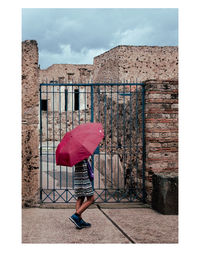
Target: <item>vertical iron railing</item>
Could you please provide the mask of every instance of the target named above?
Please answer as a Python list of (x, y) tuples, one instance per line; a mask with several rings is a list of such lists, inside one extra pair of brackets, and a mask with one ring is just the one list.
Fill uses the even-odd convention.
[(40, 112), (40, 201), (42, 201), (42, 171), (43, 173), (42, 167), (43, 169), (42, 164), (42, 87), (40, 84), (40, 102), (39, 106)]
[(142, 141), (143, 145), (142, 150), (142, 174), (143, 178), (142, 195), (142, 200), (145, 204), (146, 200), (146, 196), (145, 179), (146, 163), (146, 145), (145, 128), (145, 87), (143, 84), (142, 91)]
[[(51, 83), (42, 83), (40, 86), (40, 198), (41, 202), (75, 202), (74, 187), (73, 178), (74, 168), (64, 168), (55, 164), (55, 154), (56, 148), (66, 132), (83, 123), (92, 122), (101, 122), (104, 128), (105, 137), (91, 157), (92, 161), (92, 166), (96, 173), (93, 185), (96, 197), (96, 202), (118, 202), (140, 200), (146, 202), (145, 175), (146, 150), (145, 135), (145, 86), (141, 83), (105, 83), (101, 84), (93, 83), (84, 84), (66, 83), (58, 84), (55, 80)], [(42, 98), (46, 99), (47, 105), (47, 110), (42, 110)]]

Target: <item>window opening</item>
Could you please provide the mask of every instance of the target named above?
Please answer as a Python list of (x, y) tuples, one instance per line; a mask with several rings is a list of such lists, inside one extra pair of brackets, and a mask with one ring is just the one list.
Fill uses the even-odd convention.
[(41, 102), (41, 110), (43, 111), (47, 111), (47, 100), (46, 99), (42, 99)]
[(74, 108), (75, 110), (79, 110), (79, 90), (77, 89), (75, 89), (74, 98)]
[(69, 90), (65, 89), (65, 111), (67, 111), (68, 101), (68, 91)]

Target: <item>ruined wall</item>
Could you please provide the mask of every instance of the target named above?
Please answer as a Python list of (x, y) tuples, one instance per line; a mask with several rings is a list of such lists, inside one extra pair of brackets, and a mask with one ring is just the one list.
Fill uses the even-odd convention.
[(73, 82), (80, 83), (87, 83), (91, 81), (93, 77), (93, 65), (81, 65), (63, 64), (55, 64), (46, 69), (40, 70), (39, 69), (39, 73), (40, 83), (48, 81), (49, 82), (54, 80), (58, 83), (69, 83)]
[(118, 48), (120, 47), (116, 47), (96, 57), (94, 57), (94, 62), (93, 60), (94, 65), (94, 69), (93, 80), (95, 82), (111, 82), (109, 81), (115, 82), (119, 82), (119, 63)]
[(178, 78), (178, 47), (138, 46), (118, 46), (94, 58), (94, 75), (93, 80), (97, 82), (119, 81), (124, 82), (124, 81), (139, 82), (151, 79), (162, 80), (166, 80)]
[(153, 46), (132, 46), (120, 45), (98, 56), (94, 57), (94, 65), (83, 65), (61, 64), (55, 64), (46, 69), (39, 71), (40, 82), (45, 82), (47, 78), (49, 81), (54, 80), (60, 83), (65, 82), (87, 83), (92, 81), (95, 82), (110, 82), (111, 80), (117, 82), (130, 81), (135, 82), (136, 80), (139, 82), (151, 79), (164, 80), (174, 79), (178, 78), (178, 47), (174, 46), (167, 46), (163, 47)]
[[(90, 95), (86, 94), (90, 91), (89, 87), (81, 86), (43, 86), (41, 98), (48, 101), (48, 114), (44, 110), (42, 113), (43, 141), (55, 139), (57, 141), (61, 139), (67, 131), (78, 125), (78, 121), (83, 122), (90, 120)], [(39, 82), (56, 83), (88, 83), (92, 81), (93, 75), (93, 65), (83, 65), (61, 64), (55, 64), (44, 70), (39, 70)], [(79, 90), (79, 102), (80, 104), (79, 111), (75, 111), (75, 99), (74, 101), (75, 94), (75, 90)], [(67, 98), (67, 113), (65, 110), (66, 100)], [(67, 97), (64, 95), (67, 89)], [(88, 116), (85, 119), (85, 113)]]
[(151, 200), (152, 184), (152, 176), (154, 173), (159, 174), (175, 176), (178, 175), (178, 81), (160, 81), (154, 81), (150, 80), (145, 83), (146, 93), (146, 179), (146, 183), (148, 196), (148, 200)]
[(27, 40), (22, 43), (22, 206), (28, 206), (38, 202), (39, 198), (39, 132), (38, 128), (39, 122), (39, 93), (38, 70), (38, 49), (36, 41), (32, 41)]

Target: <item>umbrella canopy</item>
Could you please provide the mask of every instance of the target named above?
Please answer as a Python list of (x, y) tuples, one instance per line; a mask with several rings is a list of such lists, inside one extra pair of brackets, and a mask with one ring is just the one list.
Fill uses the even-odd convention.
[(88, 158), (89, 156), (93, 154), (98, 145), (103, 138), (104, 137), (104, 133), (103, 128), (101, 123), (86, 123), (78, 126), (72, 130), (66, 133), (65, 135), (59, 144), (56, 150), (56, 164), (58, 165), (69, 166), (71, 167), (84, 159)]

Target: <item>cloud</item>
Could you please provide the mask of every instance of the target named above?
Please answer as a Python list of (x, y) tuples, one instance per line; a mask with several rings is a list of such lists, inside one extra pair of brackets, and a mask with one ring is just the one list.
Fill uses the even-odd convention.
[(41, 66), (41, 68), (45, 68), (49, 66), (49, 64), (93, 64), (93, 58), (98, 55), (101, 54), (107, 50), (103, 49), (88, 49), (84, 48), (77, 52), (73, 50), (72, 49), (70, 45), (62, 45), (60, 46), (61, 52), (59, 53), (53, 53), (46, 50), (43, 50), (39, 51), (39, 63)]
[(154, 45), (160, 46), (164, 46), (162, 45), (168, 46), (172, 46), (177, 45), (177, 36), (175, 35), (178, 35), (177, 31), (167, 33), (167, 37), (166, 39), (166, 35), (157, 30), (157, 31), (152, 27), (148, 27), (140, 28), (136, 28), (132, 30), (130, 29), (123, 31), (117, 31), (117, 32), (113, 34), (113, 38), (110, 44), (110, 47), (113, 47), (117, 45), (133, 45), (137, 46), (139, 45), (156, 46)]
[(112, 41), (111, 43), (111, 47), (116, 46), (116, 44), (123, 45), (141, 45), (141, 41), (142, 43), (142, 45), (149, 45), (152, 33), (153, 33), (153, 29), (151, 27), (147, 27), (142, 29), (137, 28), (133, 29), (134, 30), (129, 29), (125, 31), (118, 31), (112, 36), (114, 36)]
[(29, 8), (22, 11), (22, 40), (32, 39), (37, 40), (39, 48), (41, 67), (49, 66), (54, 63), (78, 63), (76, 64), (92, 63), (93, 57), (100, 54), (106, 50), (119, 45), (178, 45), (178, 9), (158, 8), (154, 9), (148, 8), (89, 8)]

